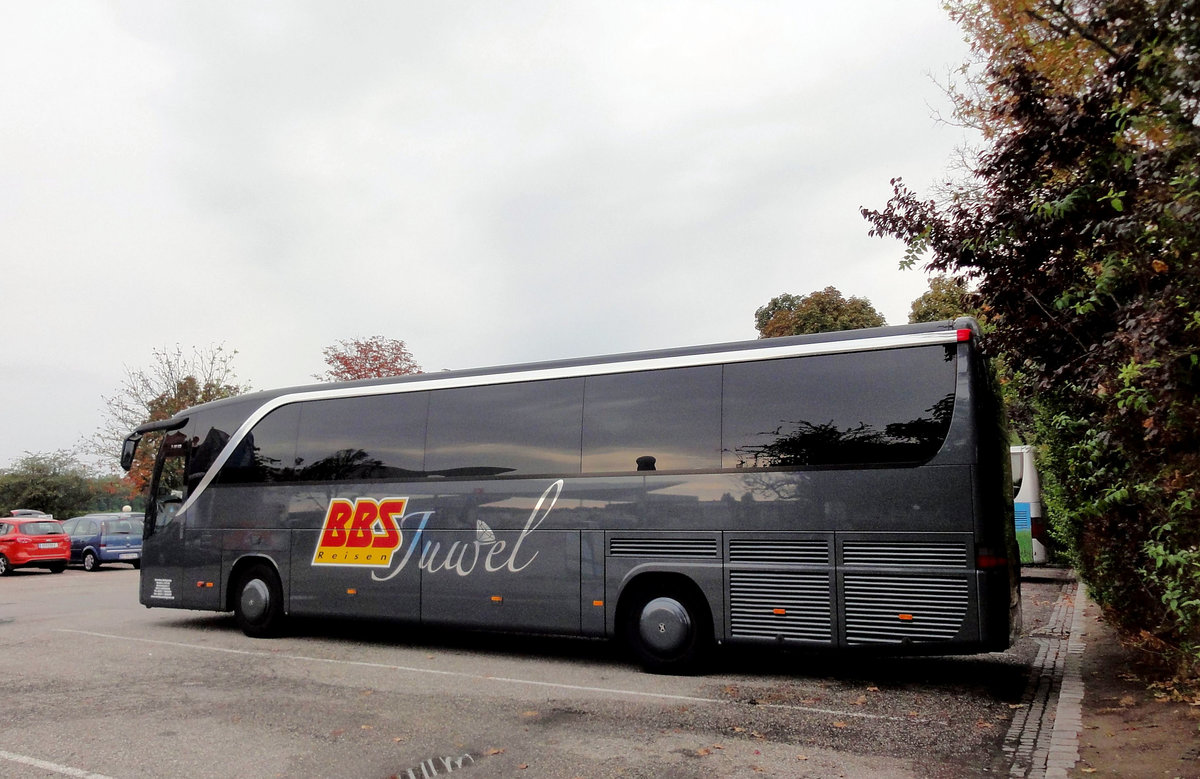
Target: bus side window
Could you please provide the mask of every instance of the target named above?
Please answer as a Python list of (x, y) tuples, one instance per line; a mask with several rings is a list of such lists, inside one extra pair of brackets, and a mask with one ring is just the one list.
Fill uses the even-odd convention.
[(723, 400), (723, 425), (725, 468), (915, 465), (930, 460), (946, 441), (955, 401), (956, 365), (946, 346), (937, 346), (803, 357), (728, 365), (725, 370)]
[(239, 441), (219, 472), (217, 480), (221, 484), (248, 484), (291, 481), (295, 479), (297, 438), (300, 412), (298, 404), (290, 404), (273, 410)]
[(697, 470), (719, 468), (721, 464), (721, 366), (699, 366), (588, 377), (584, 404), (582, 460), (584, 473), (673, 470)]
[(197, 486), (215, 461), (231, 436), (223, 430), (213, 427), (208, 430), (203, 440), (196, 439), (186, 469), (186, 479), (185, 492), (189, 492)]
[(546, 474), (576, 474), (580, 472), (580, 428), (584, 396), (583, 379), (570, 378), (502, 385), (445, 389), (434, 392), (429, 401), (427, 442), (424, 468), (430, 476), (480, 476)]

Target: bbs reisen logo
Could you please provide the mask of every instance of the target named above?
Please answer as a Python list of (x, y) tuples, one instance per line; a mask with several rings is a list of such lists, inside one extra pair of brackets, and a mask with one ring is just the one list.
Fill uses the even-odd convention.
[(408, 498), (386, 498), (378, 501), (368, 498), (359, 498), (355, 500), (335, 499), (330, 503), (312, 561), (312, 565), (387, 567), (402, 541), (399, 523), (404, 514)]

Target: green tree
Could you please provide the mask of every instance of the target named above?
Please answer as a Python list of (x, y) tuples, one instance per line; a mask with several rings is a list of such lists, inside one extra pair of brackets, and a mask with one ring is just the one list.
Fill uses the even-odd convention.
[(88, 509), (93, 497), (93, 484), (85, 468), (68, 452), (59, 451), (47, 454), (28, 453), (9, 468), (0, 471), (0, 516), (8, 516), (13, 509), (36, 509), (63, 518), (83, 513)]
[(755, 326), (762, 338), (811, 333), (818, 333), (881, 326), (887, 323), (867, 299), (858, 297), (844, 298), (841, 292), (831, 285), (823, 290), (800, 296), (785, 293), (772, 299), (755, 313)]
[(1181, 672), (1200, 672), (1200, 402), (1200, 121), (1200, 10), (1194, 0), (997, 0), (956, 1), (949, 7), (970, 35), (979, 65), (958, 97), (958, 115), (982, 128), (986, 145), (974, 163), (974, 180), (937, 201), (923, 199), (896, 179), (893, 197), (882, 211), (863, 211), (875, 234), (896, 236), (906, 243), (908, 262), (924, 256), (927, 269), (971, 279), (989, 310), (993, 345), (1010, 356), (1036, 413), (1047, 502), (1091, 592), (1125, 636), (1147, 636), (1156, 647), (1168, 647)]
[[(963, 280), (943, 274), (930, 277), (928, 290), (912, 302), (908, 323), (933, 322), (956, 319), (962, 316), (970, 316), (979, 321), (985, 333), (990, 331), (986, 309), (980, 308), (977, 296), (972, 294)], [(993, 355), (993, 365), (1007, 412), (1010, 430), (1014, 443), (1033, 442), (1036, 438), (1032, 407), (1021, 390), (1023, 375), (1014, 372), (1006, 355)]]
[(143, 511), (145, 506), (145, 495), (135, 489), (134, 485), (128, 479), (109, 476), (90, 475), (89, 480), (90, 497), (87, 508), (87, 512), (114, 512), (123, 510), (127, 506), (139, 513)]
[[(99, 458), (103, 467), (110, 468), (117, 463), (123, 440), (138, 426), (148, 421), (164, 420), (183, 410), (199, 404), (237, 395), (248, 390), (250, 386), (238, 383), (233, 363), (237, 351), (227, 351), (221, 345), (194, 350), (187, 356), (178, 345), (172, 350), (155, 348), (149, 368), (126, 369), (122, 383), (116, 394), (104, 398), (105, 412), (102, 424), (84, 446), (87, 452)], [(134, 466), (126, 477), (135, 493), (141, 493), (148, 487), (151, 470), (162, 435), (148, 435), (140, 442)]]
[(971, 303), (965, 282), (946, 275), (941, 274), (931, 278), (929, 282), (930, 288), (912, 303), (908, 322), (913, 323), (935, 322), (955, 319), (962, 316), (971, 316), (981, 319), (979, 310)]

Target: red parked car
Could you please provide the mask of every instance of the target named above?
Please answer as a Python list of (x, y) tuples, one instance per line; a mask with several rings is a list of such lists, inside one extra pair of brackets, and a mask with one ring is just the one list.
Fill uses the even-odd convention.
[(70, 540), (59, 521), (46, 516), (17, 516), (9, 518), (0, 518), (0, 577), (19, 567), (34, 567), (47, 568), (54, 573), (64, 572), (70, 557)]

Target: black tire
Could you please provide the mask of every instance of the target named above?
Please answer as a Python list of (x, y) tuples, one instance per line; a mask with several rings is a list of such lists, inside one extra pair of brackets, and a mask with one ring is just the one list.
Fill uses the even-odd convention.
[(85, 571), (94, 572), (99, 570), (101, 565), (97, 555), (92, 550), (88, 550), (83, 554), (82, 561), (82, 565)]
[(51, 573), (57, 574), (62, 573), (66, 570), (66, 563), (64, 562), (62, 563), (57, 563), (49, 565), (48, 567)]
[(13, 569), (11, 563), (4, 555), (0, 555), (0, 576), (10, 575)]
[(646, 672), (668, 674), (692, 674), (701, 670), (712, 649), (713, 637), (711, 616), (707, 605), (699, 595), (686, 586), (665, 583), (641, 588), (630, 595), (631, 599), (624, 610), (621, 628), (622, 639)]
[(237, 623), (247, 636), (255, 638), (268, 638), (280, 635), (284, 619), (282, 589), (279, 578), (272, 567), (263, 563), (256, 563), (245, 570), (239, 579), (234, 594), (233, 609)]

